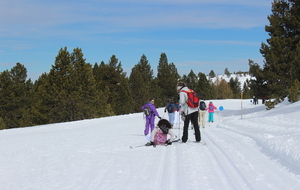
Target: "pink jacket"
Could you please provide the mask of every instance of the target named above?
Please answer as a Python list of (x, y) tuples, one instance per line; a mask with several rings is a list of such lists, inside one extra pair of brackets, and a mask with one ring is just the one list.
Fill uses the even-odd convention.
[[(213, 103), (209, 103), (208, 108), (207, 109), (209, 113), (213, 113), (215, 109), (216, 110), (218, 108), (214, 106)], [(211, 110), (209, 109), (211, 105), (212, 107), (213, 105), (213, 110)]]

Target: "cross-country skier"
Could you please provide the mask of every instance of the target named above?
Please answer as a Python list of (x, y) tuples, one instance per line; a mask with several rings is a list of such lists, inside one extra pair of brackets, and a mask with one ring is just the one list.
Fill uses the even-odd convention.
[(199, 117), (198, 122), (199, 126), (203, 126), (201, 127), (205, 128), (206, 120), (206, 112), (207, 108), (205, 107), (207, 107), (205, 102), (203, 101), (205, 100), (200, 100), (199, 107)]
[(208, 122), (214, 122), (214, 110), (218, 109), (217, 108), (217, 106), (216, 108), (212, 102), (210, 102), (208, 108), (207, 109), (209, 113)]
[(168, 104), (167, 105), (164, 110), (164, 112), (168, 111), (169, 121), (173, 127), (174, 124), (175, 118), (175, 112), (177, 109), (175, 105), (174, 104), (172, 99), (170, 99)]
[(150, 114), (148, 115), (146, 115), (146, 122), (145, 126), (144, 135), (148, 135), (149, 131), (149, 127), (151, 129), (151, 133), (153, 131), (154, 127), (155, 116), (156, 116), (161, 119), (161, 118), (158, 113), (154, 104), (154, 99), (149, 99), (149, 100), (143, 107), (142, 105), (142, 110), (143, 110), (147, 107), (151, 108), (150, 109)]
[[(151, 134), (151, 141), (146, 144), (146, 146), (167, 145), (171, 145), (173, 141), (175, 136), (171, 129), (172, 127), (171, 123), (167, 120), (165, 119), (161, 119), (157, 124), (157, 125), (154, 129)], [(167, 135), (170, 135), (170, 139), (167, 139)]]
[(187, 101), (188, 103), (188, 98), (187, 93), (182, 91), (182, 90), (187, 91), (189, 91), (189, 89), (184, 82), (178, 82), (177, 86), (177, 90), (179, 93), (179, 98), (180, 96), (179, 102), (182, 107), (182, 111), (184, 115), (184, 126), (183, 131), (182, 142), (185, 143), (188, 139), (188, 129), (190, 121), (193, 125), (195, 133), (195, 136), (196, 142), (200, 142), (201, 140), (201, 135), (198, 123), (198, 108), (193, 108), (188, 106)]

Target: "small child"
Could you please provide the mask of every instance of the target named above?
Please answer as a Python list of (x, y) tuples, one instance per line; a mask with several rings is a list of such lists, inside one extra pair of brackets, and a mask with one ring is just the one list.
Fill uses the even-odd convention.
[(214, 122), (214, 110), (218, 109), (217, 108), (217, 106), (216, 108), (212, 102), (210, 102), (208, 108), (207, 109), (209, 113), (208, 122)]
[[(146, 146), (150, 146), (163, 145), (163, 144), (167, 145), (171, 145), (173, 141), (175, 136), (171, 129), (172, 127), (171, 123), (167, 120), (165, 119), (161, 119), (158, 123), (156, 127), (154, 129), (151, 134), (151, 141), (146, 144)], [(167, 139), (167, 135), (169, 134), (170, 135), (170, 139)]]

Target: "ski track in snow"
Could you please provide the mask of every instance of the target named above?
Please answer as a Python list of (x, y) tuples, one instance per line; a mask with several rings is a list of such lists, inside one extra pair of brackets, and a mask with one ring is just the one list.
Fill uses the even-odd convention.
[(209, 144), (211, 145), (209, 150), (213, 155), (226, 177), (226, 181), (230, 183), (230, 187), (227, 189), (293, 189), (294, 184), (298, 184), (300, 179), (293, 181), (293, 175), (279, 165), (276, 161), (272, 160), (265, 155), (261, 154), (260, 147), (257, 146), (255, 141), (247, 136), (239, 135), (235, 133), (221, 130), (220, 132), (216, 127), (217, 132), (212, 130), (203, 132)]
[[(265, 112), (263, 106), (256, 106), (249, 105), (244, 111), (243, 119), (240, 119), (239, 103), (233, 99), (227, 104), (222, 103), (225, 108), (222, 112), (217, 111), (215, 115), (215, 122), (201, 129), (202, 141), (207, 142), (206, 146), (195, 142), (194, 131), (189, 129), (189, 139), (188, 143), (175, 142), (170, 146), (142, 147), (130, 149), (129, 146), (136, 146), (145, 144), (146, 140), (143, 134), (144, 122), (141, 113), (96, 119), (18, 129), (0, 131), (0, 190), (41, 190), (59, 189), (64, 190), (103, 190), (114, 190), (118, 189), (127, 190), (137, 189), (150, 190), (154, 189), (171, 190), (193, 190), (197, 189), (228, 190), (246, 190), (269, 189), (276, 190), (289, 189), (293, 190), (300, 189), (299, 143), (300, 131), (297, 127), (285, 128), (287, 116), (290, 126), (297, 126), (299, 111), (291, 116), (283, 115), (284, 105), (276, 111)], [(182, 122), (180, 126), (176, 125), (173, 130), (180, 139), (182, 133)], [(164, 118), (168, 118), (160, 108), (159, 112)], [(295, 110), (299, 110), (299, 106), (292, 104)]]

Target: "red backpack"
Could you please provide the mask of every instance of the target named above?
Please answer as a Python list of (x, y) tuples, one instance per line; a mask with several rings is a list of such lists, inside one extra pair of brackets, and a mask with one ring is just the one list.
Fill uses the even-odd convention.
[(189, 107), (194, 108), (198, 108), (199, 104), (199, 98), (196, 92), (195, 92), (191, 89), (187, 90), (189, 91), (181, 90), (181, 92), (183, 92), (187, 93), (188, 99), (187, 103)]

